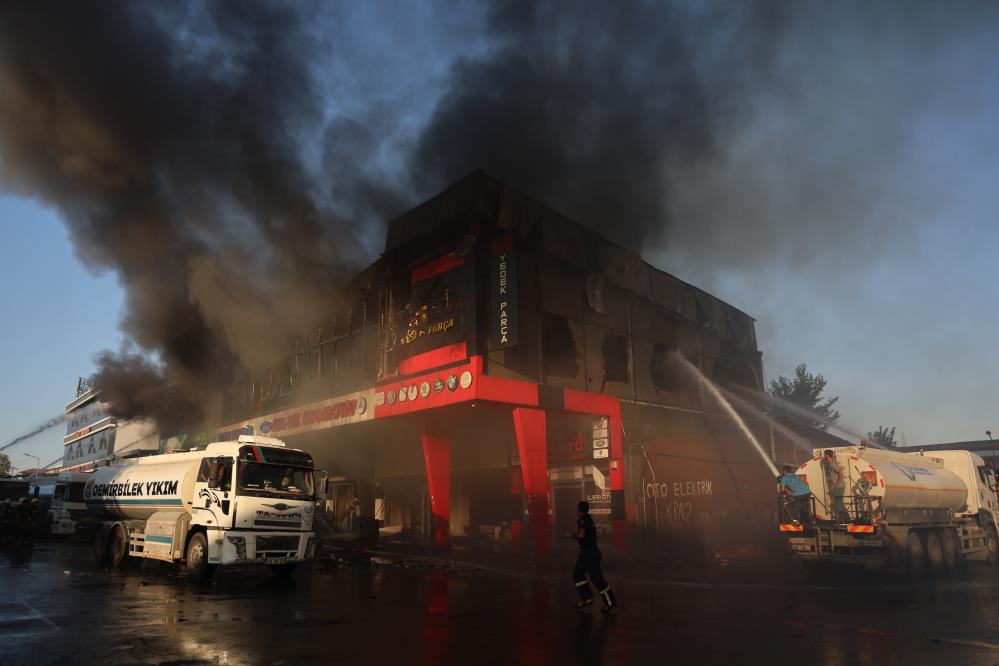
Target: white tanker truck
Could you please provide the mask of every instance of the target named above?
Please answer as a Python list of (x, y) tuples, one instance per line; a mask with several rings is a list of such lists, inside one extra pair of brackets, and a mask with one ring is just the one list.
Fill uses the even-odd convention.
[(97, 514), (100, 520), (94, 533), (94, 550), (97, 561), (117, 568), (131, 558), (148, 558), (183, 564), (192, 577), (208, 578), (218, 565), (267, 564), (277, 573), (290, 573), (298, 563), (312, 558), (315, 542), (312, 530), (315, 496), (313, 458), (306, 452), (285, 448), (283, 441), (269, 437), (242, 435), (237, 442), (210, 443), (205, 450), (145, 457), (96, 470), (83, 488), (83, 498), (89, 510)]
[(814, 450), (814, 458), (801, 465), (795, 473), (807, 484), (812, 495), (807, 499), (811, 515), (790, 516), (787, 503), (781, 509), (780, 531), (787, 534), (792, 555), (805, 561), (901, 567), (914, 577), (952, 571), (968, 560), (984, 560), (995, 564), (999, 550), (999, 507), (995, 474), (979, 456), (964, 450), (905, 453), (858, 446), (830, 449), (842, 479), (843, 495), (835, 492), (836, 467), (822, 461), (823, 449)]

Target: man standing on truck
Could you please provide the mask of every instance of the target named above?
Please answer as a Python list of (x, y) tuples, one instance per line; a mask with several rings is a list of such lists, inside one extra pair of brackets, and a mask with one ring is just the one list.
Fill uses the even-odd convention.
[(830, 449), (826, 449), (823, 454), (821, 465), (823, 471), (828, 497), (831, 502), (831, 511), (836, 521), (842, 523), (849, 522), (849, 515), (844, 504), (845, 484), (845, 477), (843, 467), (836, 461), (834, 452)]
[(794, 472), (792, 466), (784, 465), (782, 469), (783, 475), (779, 478), (780, 490), (787, 498), (787, 504), (790, 517), (802, 524), (811, 522), (810, 500), (811, 492), (806, 482)]
[(577, 603), (577, 608), (581, 609), (592, 604), (593, 596), (590, 587), (590, 581), (596, 587), (603, 601), (602, 613), (610, 613), (617, 605), (616, 598), (608, 582), (602, 577), (601, 562), (602, 557), (597, 545), (596, 531), (593, 519), (589, 514), (589, 504), (585, 501), (580, 501), (577, 510), (577, 535), (569, 535), (577, 539), (580, 549), (580, 553), (573, 571), (573, 579), (581, 601)]

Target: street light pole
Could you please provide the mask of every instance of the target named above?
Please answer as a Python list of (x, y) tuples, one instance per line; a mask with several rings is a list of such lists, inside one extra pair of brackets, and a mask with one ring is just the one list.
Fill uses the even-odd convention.
[(24, 453), (25, 456), (29, 457), (34, 459), (36, 464), (35, 467), (34, 472), (31, 477), (32, 479), (38, 475), (40, 463), (40, 459), (36, 456), (32, 455), (33, 454)]

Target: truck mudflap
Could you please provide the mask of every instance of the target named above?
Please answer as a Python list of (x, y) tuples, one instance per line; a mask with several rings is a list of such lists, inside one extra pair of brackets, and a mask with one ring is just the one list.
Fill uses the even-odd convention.
[(308, 561), (313, 558), (315, 546), (315, 534), (311, 532), (256, 532), (229, 530), (215, 532), (209, 542), (209, 557), (211, 561), (217, 547), (218, 561), (222, 565), (239, 564), (279, 564)]

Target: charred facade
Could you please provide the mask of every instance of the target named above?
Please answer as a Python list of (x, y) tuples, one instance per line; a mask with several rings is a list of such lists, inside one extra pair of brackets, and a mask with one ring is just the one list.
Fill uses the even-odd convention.
[(333, 479), (329, 508), (334, 529), (447, 544), (451, 538), (532, 544), (538, 552), (547, 552), (552, 536), (574, 522), (575, 503), (588, 498), (601, 528), (619, 544), (655, 543), (677, 546), (745, 547), (768, 530), (774, 512), (773, 477), (740, 432), (677, 360), (681, 354), (715, 384), (740, 395), (748, 425), (775, 459), (793, 460), (791, 442), (755, 417), (764, 376), (752, 317), (709, 294), (645, 263), (640, 257), (478, 171), (389, 224), (384, 255), (350, 282), (346, 307), (326, 327), (298, 340), (286, 364), (233, 384), (224, 397), (222, 438), (250, 431), (276, 435), (312, 453)]

